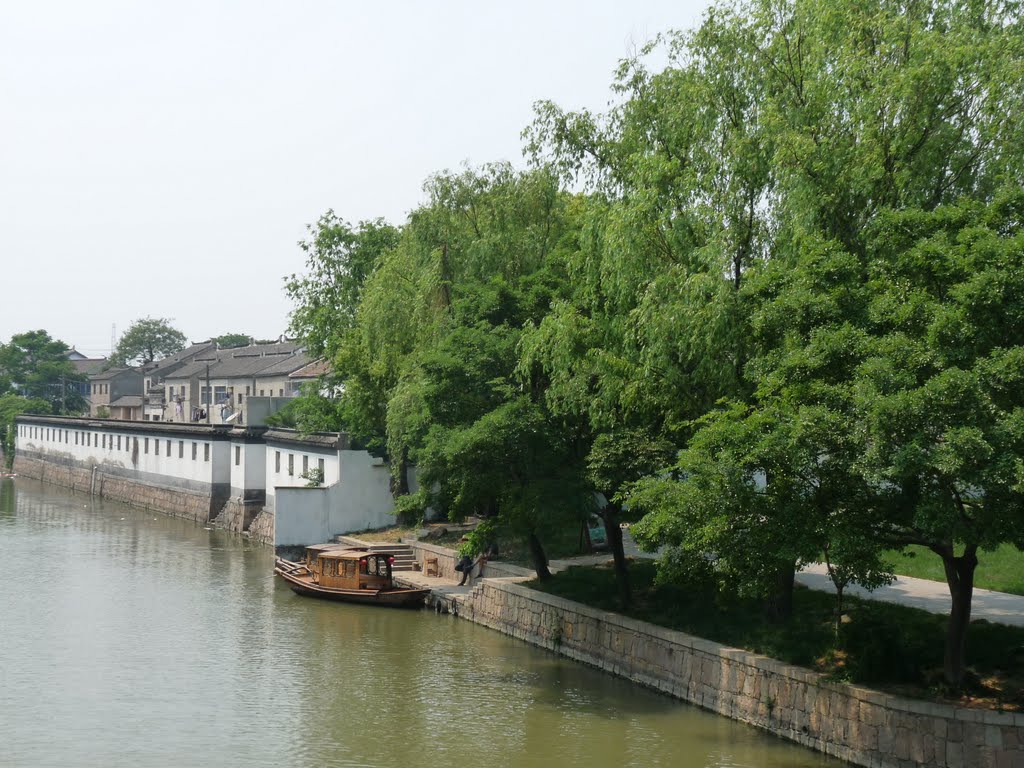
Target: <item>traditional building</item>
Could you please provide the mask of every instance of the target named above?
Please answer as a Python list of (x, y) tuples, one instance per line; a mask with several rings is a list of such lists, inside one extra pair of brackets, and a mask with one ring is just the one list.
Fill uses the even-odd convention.
[[(255, 344), (244, 347), (222, 350), (212, 350), (196, 356), (191, 362), (163, 377), (163, 396), (167, 404), (164, 421), (221, 424), (249, 424), (250, 398), (276, 399), (295, 397), (299, 392), (299, 385), (288, 377), (311, 362), (301, 346), (294, 342), (283, 341), (272, 344)], [(282, 404), (270, 401), (261, 403), (258, 411), (262, 414), (270, 413)]]
[(96, 417), (105, 412), (111, 418), (122, 420), (141, 420), (143, 399), (143, 375), (139, 369), (129, 368), (111, 368), (94, 374), (89, 377), (90, 385), (90, 416)]

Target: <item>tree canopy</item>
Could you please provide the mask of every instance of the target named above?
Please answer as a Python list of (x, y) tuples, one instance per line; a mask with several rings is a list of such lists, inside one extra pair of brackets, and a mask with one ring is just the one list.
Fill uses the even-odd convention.
[(111, 357), (111, 363), (115, 365), (141, 365), (159, 360), (181, 350), (186, 346), (187, 338), (183, 333), (173, 327), (170, 319), (145, 317), (132, 323), (120, 339)]
[(7, 344), (0, 344), (0, 395), (10, 392), (34, 400), (44, 400), (52, 412), (63, 414), (79, 414), (87, 407), (76, 385), (84, 384), (87, 378), (76, 370), (68, 357), (69, 347), (64, 342), (54, 339), (43, 329), (14, 335)]
[[(546, 574), (546, 531), (587, 515), (601, 498), (624, 603), (630, 596), (619, 525), (631, 519), (643, 544), (668, 551), (659, 562), (661, 579), (674, 579), (698, 570), (735, 590), (761, 596), (784, 621), (796, 567), (824, 557), (839, 589), (852, 579), (871, 586), (888, 579), (881, 552), (919, 543), (943, 560), (952, 600), (944, 673), (952, 686), (962, 681), (976, 551), (1008, 542), (1024, 547), (1019, 511), (1024, 491), (1024, 294), (1021, 227), (1024, 142), (1019, 115), (1024, 97), (1024, 37), (1018, 3), (1007, 1), (748, 0), (714, 5), (696, 30), (662, 36), (619, 67), (607, 113), (571, 112), (542, 101), (524, 136), (534, 169), (520, 173), (503, 164), (436, 174), (425, 185), (427, 199), (399, 230), (379, 221), (352, 227), (329, 211), (309, 232), (307, 276), (290, 278), (293, 330), (331, 360), (341, 395), (329, 418), (392, 463), (396, 494), (406, 494), (406, 467), (416, 464), (423, 484), (398, 502), (403, 511), (432, 507), (454, 518), (477, 513), (528, 537), (539, 574)], [(652, 72), (653, 54), (668, 64)]]

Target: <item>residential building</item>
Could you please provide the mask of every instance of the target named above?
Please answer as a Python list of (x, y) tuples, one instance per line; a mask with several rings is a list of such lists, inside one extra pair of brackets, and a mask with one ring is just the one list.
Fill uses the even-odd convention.
[[(300, 345), (289, 340), (270, 344), (254, 344), (246, 347), (207, 351), (197, 356), (190, 362), (163, 377), (163, 396), (167, 403), (164, 421), (188, 422), (248, 424), (248, 398), (286, 398), (298, 395), (298, 387), (288, 376), (309, 364), (310, 360)], [(260, 408), (261, 413), (267, 412), (268, 408)]]
[(109, 412), (109, 418), (124, 420), (141, 420), (143, 401), (143, 375), (139, 369), (129, 368), (112, 368), (89, 376), (90, 386), (90, 417), (98, 417), (101, 407)]
[(216, 342), (211, 340), (194, 344), (172, 355), (146, 365), (141, 368), (144, 375), (144, 404), (142, 418), (148, 421), (156, 421), (173, 420), (174, 407), (164, 383), (165, 378), (200, 357), (216, 354), (217, 348)]

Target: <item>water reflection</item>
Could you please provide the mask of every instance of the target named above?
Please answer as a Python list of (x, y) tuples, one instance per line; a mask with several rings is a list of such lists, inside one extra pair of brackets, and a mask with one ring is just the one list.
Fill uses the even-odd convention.
[(207, 763), (224, 766), (393, 766), (473, 764), (531, 766), (586, 763), (590, 766), (834, 766), (822, 757), (452, 617), (322, 602), (298, 597), (273, 580), (271, 551), (225, 532), (21, 480), (0, 482), (0, 542), (9, 556), (29, 564), (13, 571), (0, 594), (0, 649), (0, 766), (156, 766)]

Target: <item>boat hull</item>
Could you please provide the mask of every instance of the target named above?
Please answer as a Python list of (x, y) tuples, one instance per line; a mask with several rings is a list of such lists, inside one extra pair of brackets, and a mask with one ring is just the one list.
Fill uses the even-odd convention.
[(368, 589), (357, 590), (325, 587), (313, 582), (312, 576), (304, 566), (279, 559), (274, 573), (286, 582), (295, 593), (304, 596), (334, 601), (368, 605), (375, 605), (393, 607), (422, 607), (430, 589), (410, 589), (398, 588), (374, 590)]

